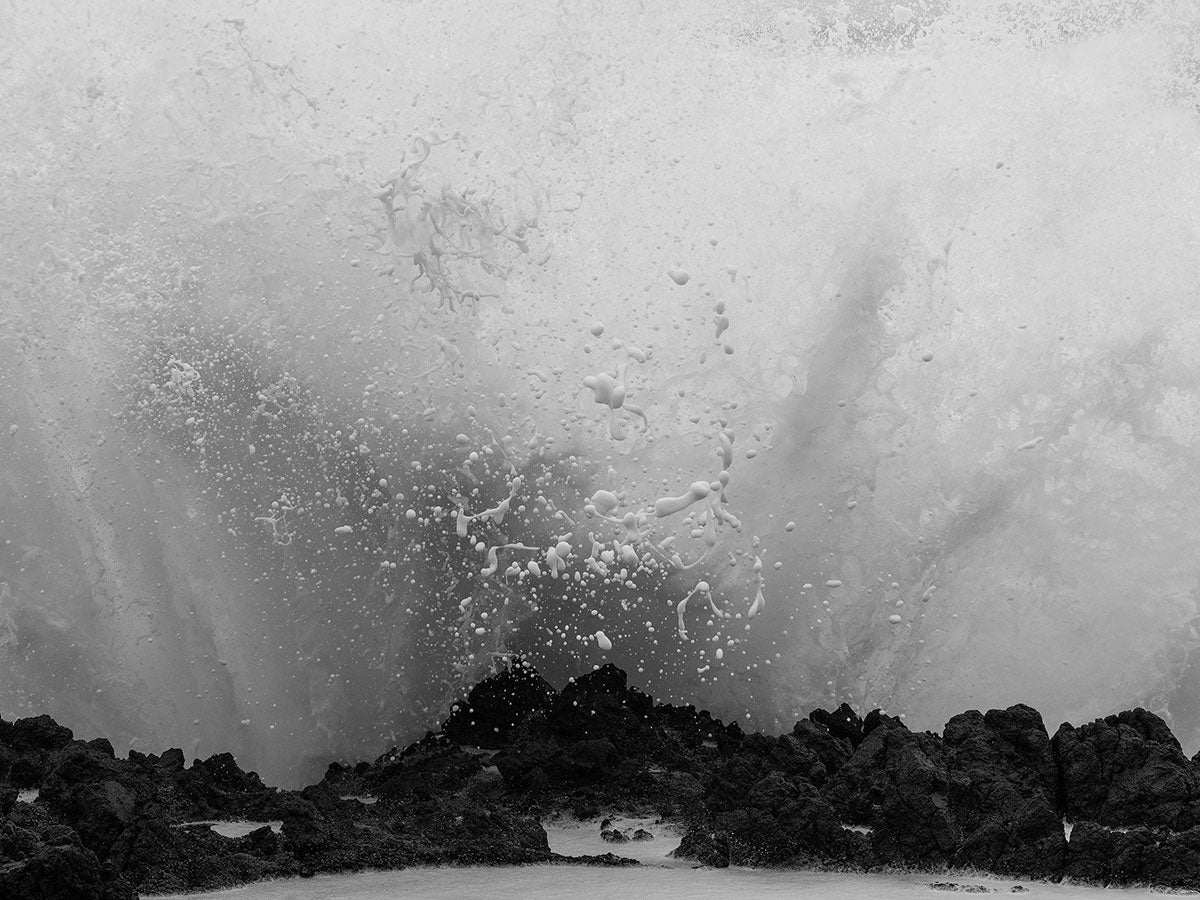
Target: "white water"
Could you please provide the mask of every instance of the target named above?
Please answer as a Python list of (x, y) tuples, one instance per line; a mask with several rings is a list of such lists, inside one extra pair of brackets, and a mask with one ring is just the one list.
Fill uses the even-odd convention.
[[(948, 882), (989, 887), (999, 896), (1017, 896), (1031, 900), (1123, 900), (1163, 896), (1162, 892), (1139, 889), (1107, 889), (955, 876), (858, 875), (731, 869), (606, 868), (553, 866), (524, 867), (411, 869), (392, 873), (374, 873), (272, 882), (227, 891), (169, 896), (239, 900), (384, 900), (416, 896), (429, 900), (491, 900), (496, 897), (549, 898), (584, 896), (605, 900), (633, 900), (640, 897), (661, 900), (726, 900), (731, 896), (751, 898), (810, 898), (814, 900), (860, 900), (867, 897), (883, 900), (932, 900), (977, 894), (931, 889), (931, 882)], [(1026, 891), (1013, 895), (1010, 890), (1019, 884)]]
[(568, 818), (543, 821), (551, 851), (566, 856), (593, 856), (608, 853), (635, 860), (646, 866), (691, 868), (693, 862), (676, 859), (671, 855), (679, 845), (683, 830), (652, 818), (613, 817), (609, 827), (630, 837), (638, 830), (644, 830), (653, 836), (652, 840), (633, 840), (617, 843), (607, 841), (601, 836), (603, 820), (578, 821)]
[(182, 827), (205, 825), (209, 826), (213, 832), (227, 838), (238, 838), (243, 837), (264, 826), (268, 826), (274, 833), (280, 833), (282, 829), (282, 820), (265, 821), (223, 820), (205, 820), (199, 821), (180, 823), (174, 827)]
[(1199, 742), (1200, 468), (1200, 130), (1197, 126), (1200, 8), (1189, 2), (936, 0), (899, 7), (875, 0), (353, 2), (195, 0), (148, 8), (131, 0), (10, 1), (0, 9), (0, 660), (0, 714), (50, 712), (81, 732), (145, 750), (232, 751), (272, 782), (311, 781), (329, 757), (368, 758), (437, 724), (449, 701), (506, 649), (523, 650), (555, 680), (610, 659), (655, 694), (708, 706), (753, 728), (783, 728), (817, 704), (879, 705), (929, 729), (966, 707), (1034, 703), (1053, 726), (1141, 703), (1164, 715), (1191, 749)]

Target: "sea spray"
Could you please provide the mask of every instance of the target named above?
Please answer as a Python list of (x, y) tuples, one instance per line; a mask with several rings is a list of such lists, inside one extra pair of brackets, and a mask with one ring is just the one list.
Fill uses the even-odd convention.
[(1197, 163), (1196, 11), (1189, 4), (1083, 3), (498, 4), (360, 3), (347, 12), (281, 3), (178, 5), (150, 12), (108, 2), (9, 6), (2, 16), (0, 370), (0, 656), (9, 672), (0, 701), (9, 716), (47, 709), (74, 726), (146, 748), (232, 749), (275, 781), (304, 781), (303, 761), (373, 753), (437, 723), (454, 693), (510, 650), (527, 653), (553, 678), (611, 656), (658, 695), (700, 703), (768, 730), (819, 704), (881, 705), (929, 728), (960, 708), (1032, 701), (1054, 721), (1146, 703), (1195, 744), (1196, 511)]

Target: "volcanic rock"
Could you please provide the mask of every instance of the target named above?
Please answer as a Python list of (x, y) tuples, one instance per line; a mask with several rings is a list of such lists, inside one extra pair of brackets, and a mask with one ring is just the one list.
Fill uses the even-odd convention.
[[(1027, 706), (963, 713), (949, 720), (942, 735), (911, 732), (903, 722), (874, 709), (861, 718), (845, 704), (832, 713), (818, 710), (783, 735), (746, 734), (693, 707), (656, 704), (612, 664), (584, 674), (557, 692), (528, 664), (515, 659), (473, 688), (449, 715), (443, 730), (367, 762), (330, 764), (323, 781), (298, 792), (273, 790), (225, 753), (187, 764), (180, 749), (117, 759), (107, 740), (79, 741), (46, 716), (0, 724), (0, 896), (130, 898), (135, 890), (159, 892), (216, 889), (265, 878), (413, 865), (561, 862), (603, 865), (635, 864), (614, 854), (567, 859), (551, 854), (540, 816), (570, 813), (582, 819), (607, 817), (601, 836), (610, 843), (652, 839), (650, 832), (613, 829), (614, 817), (654, 815), (684, 829), (676, 856), (712, 866), (742, 865), (828, 867), (868, 870), (892, 866), (986, 871), (1001, 875), (1122, 885), (1142, 883), (1175, 889), (1200, 889), (1200, 763), (1187, 759), (1163, 720), (1144, 710), (1131, 710), (1078, 727), (1063, 725), (1051, 740), (1038, 712)], [(205, 823), (218, 818), (283, 823), (224, 838)], [(39, 788), (36, 802), (18, 802), (18, 788)]]

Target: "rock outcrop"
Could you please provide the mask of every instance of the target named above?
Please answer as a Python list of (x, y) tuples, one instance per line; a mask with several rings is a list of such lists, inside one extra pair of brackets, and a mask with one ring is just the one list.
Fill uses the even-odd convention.
[[(708, 865), (800, 866), (874, 870), (900, 866), (934, 871), (980, 870), (1011, 877), (1200, 889), (1200, 760), (1188, 760), (1163, 720), (1145, 710), (1133, 710), (1077, 727), (1063, 724), (1051, 739), (1038, 712), (1027, 706), (955, 715), (940, 734), (912, 731), (900, 720), (877, 711), (817, 710), (784, 735), (747, 734), (692, 707), (657, 704), (610, 664), (579, 677), (557, 691), (526, 663), (515, 660), (456, 703), (441, 731), (368, 762), (331, 765), (320, 783), (296, 792), (275, 790), (224, 753), (187, 765), (180, 749), (117, 758), (107, 740), (80, 741), (47, 716), (0, 723), (0, 896), (124, 900), (139, 893), (214, 889), (270, 877), (434, 864), (507, 864), (556, 861), (603, 865), (633, 864), (616, 854), (568, 860), (551, 853), (540, 819), (548, 815), (657, 815), (685, 827), (677, 855)], [(243, 819), (262, 826), (227, 838), (207, 823)], [(650, 835), (609, 829), (602, 836), (616, 848)]]

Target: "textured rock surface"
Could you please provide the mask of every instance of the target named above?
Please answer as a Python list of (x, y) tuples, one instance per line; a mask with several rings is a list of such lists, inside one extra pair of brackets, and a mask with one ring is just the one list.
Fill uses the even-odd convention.
[[(551, 853), (539, 818), (551, 814), (661, 816), (685, 828), (678, 855), (711, 866), (738, 865), (877, 868), (900, 865), (939, 871), (976, 868), (1007, 876), (1200, 889), (1200, 763), (1186, 758), (1164, 721), (1144, 710), (1133, 710), (1077, 727), (1063, 725), (1051, 740), (1038, 711), (1024, 705), (954, 716), (941, 734), (911, 732), (901, 720), (873, 711), (862, 717), (846, 705), (831, 713), (819, 709), (782, 736), (747, 734), (691, 707), (657, 705), (610, 664), (573, 680), (559, 693), (529, 666), (516, 660), (457, 703), (441, 732), (367, 762), (331, 765), (322, 782), (298, 792), (275, 791), (225, 753), (187, 765), (181, 750), (118, 759), (105, 739), (83, 742), (45, 716), (0, 724), (0, 896), (126, 899), (139, 892), (191, 891), (223, 887), (270, 877), (425, 864), (563, 862), (600, 865), (634, 864), (614, 854), (568, 860)], [(236, 819), (277, 823), (231, 839), (198, 822)], [(607, 829), (603, 835), (615, 848), (648, 835)], [(34, 802), (18, 801), (19, 788), (40, 791)]]

